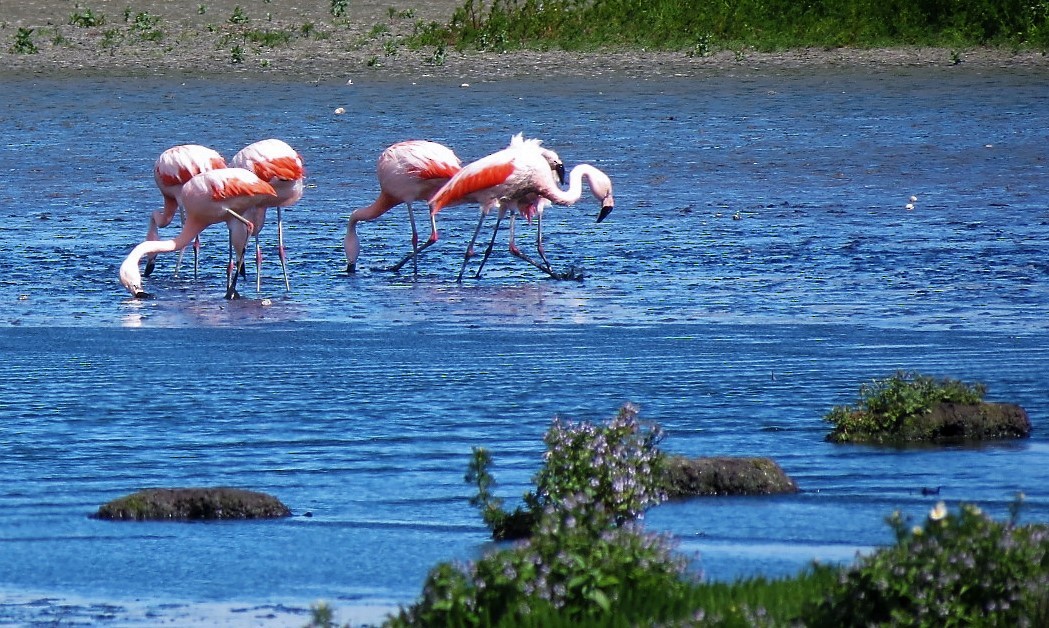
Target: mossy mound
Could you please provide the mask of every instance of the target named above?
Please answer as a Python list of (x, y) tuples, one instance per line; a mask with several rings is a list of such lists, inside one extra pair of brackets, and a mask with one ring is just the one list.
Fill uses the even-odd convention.
[(93, 518), (109, 520), (173, 520), (177, 521), (255, 519), (278, 518), (292, 515), (290, 509), (276, 498), (263, 493), (224, 487), (212, 488), (202, 488), (146, 489), (112, 501), (101, 506)]
[(976, 403), (963, 403), (944, 402), (933, 405), (927, 412), (914, 414), (905, 418), (895, 430), (878, 432), (868, 431), (844, 431), (837, 428), (828, 435), (827, 440), (835, 442), (886, 444), (927, 443), (944, 444), (1022, 438), (1029, 437), (1031, 430), (1031, 425), (1027, 412), (1017, 404), (984, 402)]
[(672, 456), (667, 459), (665, 470), (665, 481), (667, 493), (670, 498), (701, 496), (756, 495), (789, 494), (799, 492), (796, 483), (772, 459), (759, 457), (711, 457), (691, 458)]

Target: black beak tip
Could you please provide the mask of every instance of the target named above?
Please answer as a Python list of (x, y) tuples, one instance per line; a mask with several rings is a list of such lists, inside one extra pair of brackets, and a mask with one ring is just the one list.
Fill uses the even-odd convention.
[(613, 206), (604, 206), (601, 210), (597, 219), (598, 223), (602, 222), (613, 210)]

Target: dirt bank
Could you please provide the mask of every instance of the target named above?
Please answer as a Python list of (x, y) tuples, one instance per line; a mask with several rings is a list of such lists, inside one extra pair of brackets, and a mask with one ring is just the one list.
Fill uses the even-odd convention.
[(1049, 59), (1044, 54), (985, 49), (965, 51), (911, 48), (871, 50), (809, 49), (770, 54), (751, 50), (725, 51), (705, 56), (663, 52), (629, 51), (588, 54), (553, 52), (486, 53), (407, 48), (402, 39), (421, 24), (447, 21), (461, 1), (348, 0), (343, 15), (333, 16), (333, 7), (342, 3), (328, 0), (281, 2), (262, 0), (22, 0), (0, 4), (0, 76), (124, 75), (131, 76), (262, 76), (268, 79), (319, 82), (354, 80), (353, 78), (469, 82), (530, 77), (597, 77), (615, 75), (642, 78), (693, 76), (726, 71), (766, 71), (813, 67), (887, 68), (917, 66), (1000, 68), (1033, 67), (1049, 70)]

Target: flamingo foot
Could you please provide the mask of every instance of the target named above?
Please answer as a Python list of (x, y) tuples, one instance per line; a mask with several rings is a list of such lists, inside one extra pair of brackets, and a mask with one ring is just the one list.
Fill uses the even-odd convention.
[(228, 300), (233, 300), (240, 299), (241, 295), (237, 292), (235, 288), (230, 287), (225, 294), (225, 298)]
[(566, 271), (558, 273), (551, 271), (550, 270), (551, 278), (561, 280), (567, 280), (582, 281), (585, 277), (585, 272), (581, 269), (571, 266)]

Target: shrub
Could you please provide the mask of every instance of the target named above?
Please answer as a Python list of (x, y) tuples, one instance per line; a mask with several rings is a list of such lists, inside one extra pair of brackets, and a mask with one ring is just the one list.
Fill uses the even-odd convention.
[(487, 470), (491, 457), (485, 449), (477, 449), (465, 480), (478, 484), (478, 493), (470, 502), (482, 509), (482, 516), (496, 538), (512, 538), (521, 534), (507, 534), (506, 525), (518, 530), (538, 521), (540, 514), (552, 507), (558, 509), (564, 500), (580, 498), (601, 506), (613, 524), (618, 525), (641, 517), (646, 509), (666, 499), (663, 480), (665, 456), (657, 447), (664, 434), (658, 425), (644, 426), (638, 420), (638, 407), (632, 404), (625, 404), (613, 419), (602, 427), (587, 422), (575, 423), (556, 418), (543, 438), (547, 448), (542, 466), (534, 478), (536, 489), (524, 496), (525, 508), (518, 507), (512, 514), (502, 510), (502, 501), (492, 495), (493, 479)]
[(891, 440), (908, 426), (909, 422), (930, 412), (936, 404), (946, 402), (962, 404), (975, 404), (982, 401), (987, 388), (982, 384), (968, 384), (952, 379), (939, 379), (910, 372), (899, 371), (889, 378), (863, 384), (860, 389), (858, 407), (842, 406), (834, 407), (823, 419), (835, 426), (827, 439), (841, 443), (853, 440), (869, 440), (874, 441)]
[[(528, 518), (529, 538), (515, 546), (490, 553), (475, 563), (463, 565), (441, 563), (428, 574), (421, 600), (392, 621), (392, 625), (544, 625), (554, 618), (563, 623), (589, 622), (616, 617), (616, 621), (629, 623), (656, 618), (674, 618), (688, 611), (685, 600), (692, 584), (684, 577), (687, 561), (673, 555), (668, 537), (646, 534), (636, 521), (648, 507), (663, 499), (658, 489), (662, 456), (656, 446), (662, 434), (657, 426), (644, 429), (637, 420), (638, 407), (628, 404), (605, 426), (555, 420), (544, 438), (547, 448), (543, 465), (535, 478), (537, 489), (525, 496), (527, 510), (517, 509)], [(478, 494), (472, 501), (497, 536), (497, 526), (509, 517), (490, 490), (494, 483), (486, 470), (491, 458), (485, 450), (475, 450), (467, 480), (478, 484)]]
[(1049, 625), (1049, 528), (1043, 525), (1017, 526), (1018, 500), (1007, 522), (995, 522), (974, 505), (963, 505), (953, 514), (942, 501), (932, 509), (923, 526), (912, 527), (897, 513), (888, 519), (896, 534), (896, 544), (860, 559), (857, 565), (846, 571), (824, 600), (809, 612), (807, 624), (817, 626), (862, 626), (883, 624), (921, 626), (1022, 626)]

